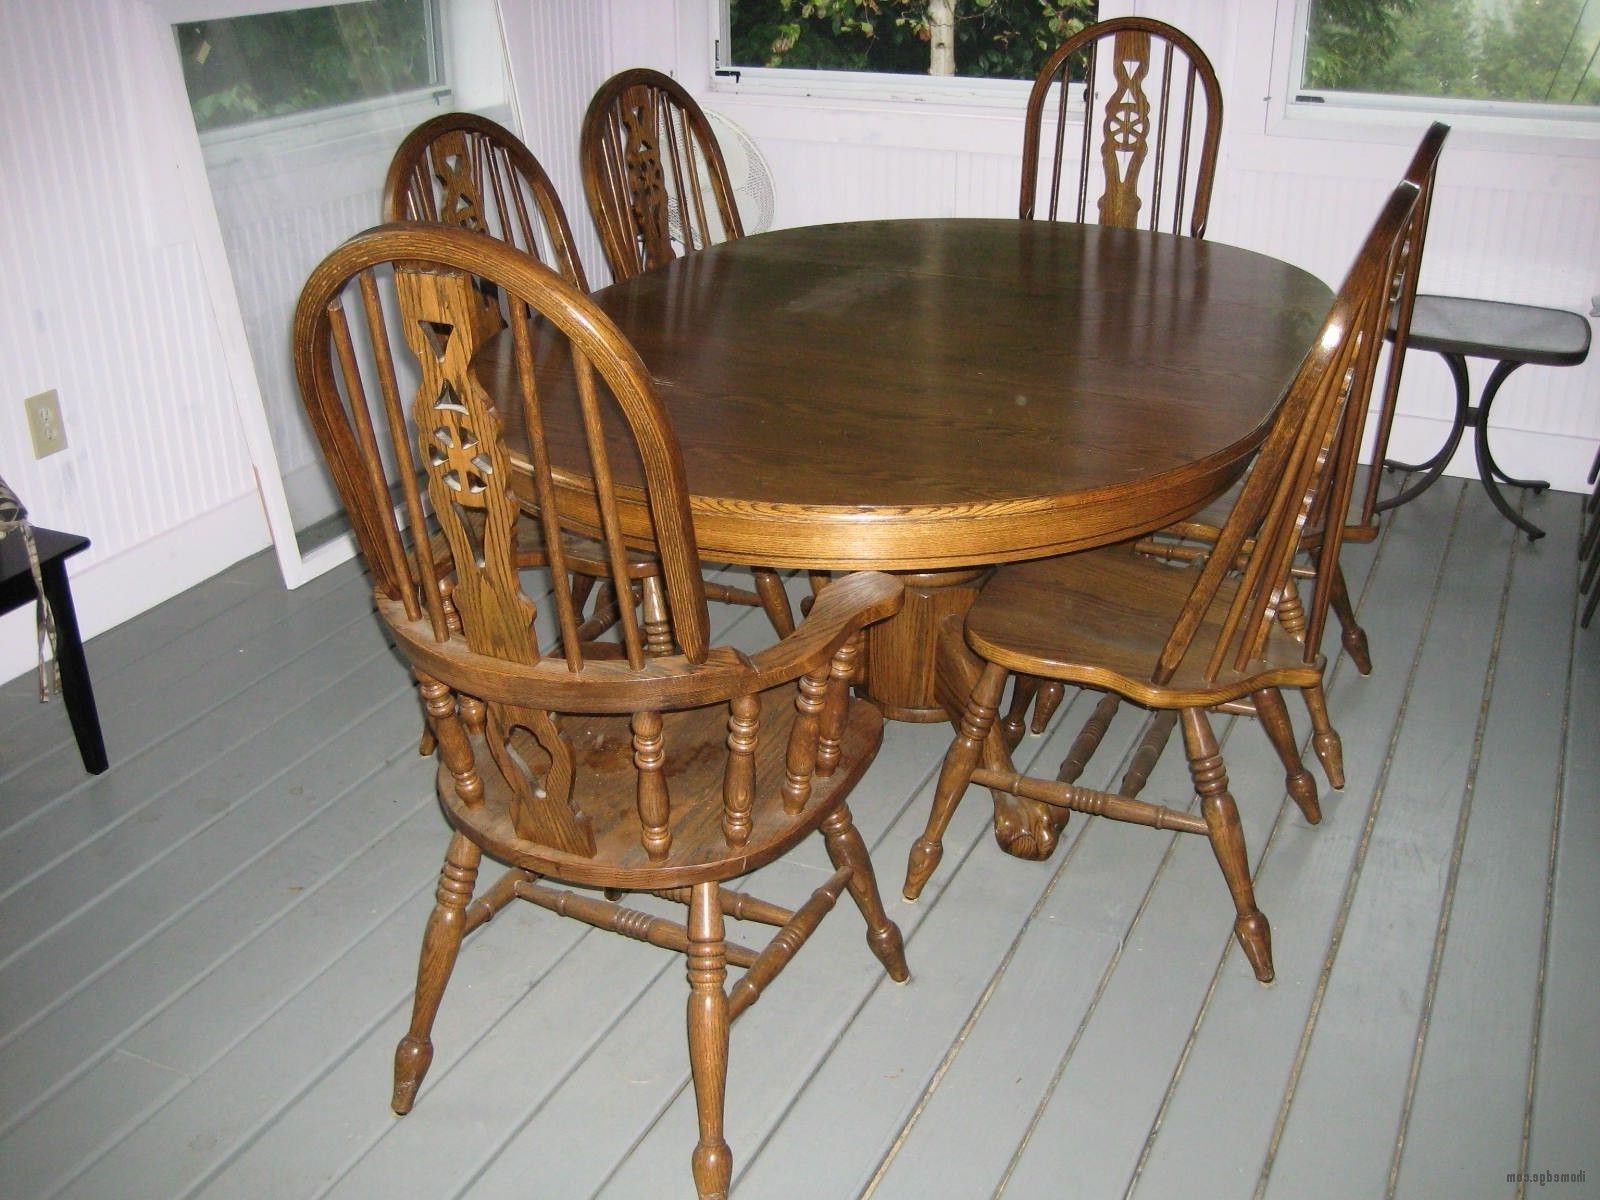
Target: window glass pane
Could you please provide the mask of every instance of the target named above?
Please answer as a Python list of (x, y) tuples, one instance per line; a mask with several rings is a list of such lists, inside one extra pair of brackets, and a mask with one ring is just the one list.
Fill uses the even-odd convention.
[(197, 129), (208, 131), (201, 145), (242, 329), (249, 347), (284, 503), (302, 555), (337, 533), (339, 505), (304, 414), (295, 380), (288, 333), (298, 292), (314, 266), (341, 241), (381, 221), (381, 192), (390, 159), (409, 130), (435, 114), (460, 106), (513, 126), (507, 70), (494, 4), (478, 0), (362, 0), (358, 2), (258, 16), (185, 22), (174, 27)]
[(728, 0), (731, 66), (839, 70), (903, 74), (953, 75), (979, 78), (1034, 79), (1044, 60), (1065, 38), (1095, 20), (1098, 0), (947, 0)]
[(186, 85), (198, 129), (203, 132), (269, 118), (319, 110), (436, 86), (440, 81), (438, 43), (430, 0), (363, 0), (357, 3), (180, 24), (176, 29)]
[(1310, 0), (1301, 86), (1321, 90), (1458, 99), (1600, 106), (1600, 4), (1590, 0)]

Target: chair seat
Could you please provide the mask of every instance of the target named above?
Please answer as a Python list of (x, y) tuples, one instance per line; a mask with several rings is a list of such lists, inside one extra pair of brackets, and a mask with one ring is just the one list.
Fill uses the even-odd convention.
[[(789, 733), (796, 718), (794, 685), (787, 683), (761, 695), (760, 737), (755, 751), (752, 832), (743, 847), (729, 847), (721, 827), (722, 793), (726, 769), (727, 706), (720, 704), (662, 714), (672, 808), (670, 849), (664, 859), (651, 863), (642, 844), (636, 808), (638, 778), (628, 715), (573, 714), (560, 717), (557, 724), (572, 750), (576, 772), (572, 803), (593, 822), (597, 851), (590, 859), (519, 838), (509, 816), (511, 793), (493, 763), (482, 736), (471, 737), (484, 786), (483, 804), (469, 809), (459, 799), (453, 776), (441, 764), (437, 789), (449, 820), (501, 861), (578, 884), (602, 887), (654, 889), (735, 878), (770, 862), (809, 834), (839, 805), (873, 760), (882, 739), (883, 717), (867, 701), (851, 700), (840, 740), (840, 767), (831, 775), (813, 777), (809, 801), (798, 814), (785, 814), (782, 804)], [(512, 742), (524, 759), (537, 760), (541, 755), (528, 732), (517, 729)], [(698, 748), (687, 753), (675, 752), (675, 747)]]
[[(610, 568), (605, 549), (600, 542), (592, 538), (563, 531), (563, 548), (568, 569), (591, 577), (603, 579), (609, 574)], [(656, 575), (660, 572), (659, 558), (651, 551), (630, 547), (625, 547), (625, 568), (628, 579), (639, 580)], [(519, 555), (524, 552), (541, 557), (538, 565), (544, 565), (543, 540), (535, 534), (532, 538), (519, 537)], [(534, 522), (526, 521), (523, 526), (531, 526)]]
[[(1301, 643), (1274, 624), (1261, 657), (1240, 672), (1226, 662), (1212, 681), (1204, 677), (1206, 658), (1198, 654), (1188, 655), (1168, 685), (1150, 683), (1161, 652), (1194, 583), (1194, 567), (1168, 563), (1140, 554), (1127, 544), (1001, 567), (986, 585), (966, 619), (967, 640), (981, 657), (1015, 671), (1118, 692), (1150, 707), (1208, 706), (1239, 698), (1266, 687), (1305, 687), (1320, 681), (1321, 655), (1307, 663)], [(1225, 578), (1204, 618), (1195, 644), (1216, 645), (1222, 620), (1236, 592), (1237, 577)]]

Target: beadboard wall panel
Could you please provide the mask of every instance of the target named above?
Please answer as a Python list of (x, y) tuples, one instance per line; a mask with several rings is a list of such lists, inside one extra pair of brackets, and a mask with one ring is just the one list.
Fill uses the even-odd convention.
[(607, 5), (578, 0), (545, 0), (531, 4), (502, 0), (503, 26), (524, 140), (548, 172), (564, 205), (590, 285), (596, 287), (609, 281), (609, 274), (584, 196), (578, 152), (581, 123), (589, 98), (612, 72), (608, 52), (610, 24)]
[[(152, 31), (150, 10), (135, 0), (80, 0), (44, 6), (7, 0), (0, 8), (0, 176), (6, 180), (8, 233), (0, 242), (0, 288), (7, 317), (0, 330), (0, 471), (41, 523), (87, 534), (94, 546), (72, 564), (75, 597), (85, 634), (92, 636), (266, 545), (266, 532), (194, 241), (184, 215), (148, 209), (179, 194), (160, 136), (137, 135), (139, 120), (155, 120), (158, 72), (140, 58), (166, 46)], [(60, 392), (69, 449), (43, 460), (34, 460), (21, 399), (51, 387)], [(32, 614), (18, 611), (0, 621), (0, 679), (26, 670), (33, 654)]]

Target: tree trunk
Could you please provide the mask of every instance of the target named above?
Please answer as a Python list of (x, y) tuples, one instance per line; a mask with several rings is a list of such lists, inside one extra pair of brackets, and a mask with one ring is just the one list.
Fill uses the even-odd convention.
[(955, 74), (955, 0), (930, 0), (928, 7), (928, 19), (930, 35), (930, 76), (951, 76)]

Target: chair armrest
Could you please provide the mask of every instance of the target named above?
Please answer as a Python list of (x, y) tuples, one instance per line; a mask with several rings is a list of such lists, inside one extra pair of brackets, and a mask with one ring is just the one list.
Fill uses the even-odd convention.
[(636, 671), (623, 660), (590, 658), (576, 674), (558, 658), (523, 664), (473, 652), (460, 635), (439, 643), (426, 618), (410, 621), (399, 603), (377, 594), (374, 605), (414, 669), (487, 701), (570, 712), (632, 712), (640, 707), (640, 685), (650, 686), (654, 707), (661, 711), (698, 707), (786, 682), (827, 663), (845, 640), (865, 625), (898, 611), (903, 601), (903, 585), (891, 575), (867, 571), (836, 580), (818, 597), (809, 616), (793, 634), (751, 658), (729, 647), (713, 647), (705, 662), (693, 665), (679, 655), (656, 657)]
[(862, 571), (835, 579), (817, 595), (809, 614), (791, 635), (751, 656), (750, 663), (756, 674), (756, 691), (796, 678), (827, 663), (847, 639), (865, 626), (898, 612), (904, 601), (902, 582), (884, 572)]

